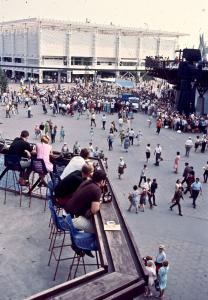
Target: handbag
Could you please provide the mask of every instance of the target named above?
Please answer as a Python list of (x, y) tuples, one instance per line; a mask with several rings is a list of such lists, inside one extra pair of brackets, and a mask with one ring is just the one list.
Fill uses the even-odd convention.
[(133, 199), (132, 194), (129, 194), (128, 199), (131, 203)]
[(159, 280), (157, 278), (154, 282), (155, 287), (156, 291), (160, 291)]

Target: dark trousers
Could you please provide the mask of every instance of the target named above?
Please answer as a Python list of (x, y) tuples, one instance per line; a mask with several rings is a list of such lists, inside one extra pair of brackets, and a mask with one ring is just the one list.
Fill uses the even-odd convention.
[(205, 184), (206, 183), (208, 178), (208, 171), (205, 171), (203, 175), (204, 179)]
[(184, 195), (185, 194), (189, 191), (191, 195), (191, 185), (189, 185), (187, 184), (186, 190), (184, 191)]
[(148, 194), (148, 201), (151, 209), (153, 206), (151, 199), (151, 196), (152, 195)]
[(185, 176), (181, 183), (182, 184), (186, 182), (186, 178)]
[(199, 190), (192, 190), (193, 206), (195, 209), (196, 206), (196, 200), (199, 194)]
[(156, 131), (158, 134), (159, 135), (161, 128), (159, 127), (158, 126)]
[(145, 183), (146, 181), (146, 176), (140, 176), (140, 180), (138, 185), (140, 188), (143, 178)]
[(172, 205), (170, 207), (171, 209), (175, 206), (177, 205), (178, 207), (179, 214), (183, 214), (181, 212), (181, 206), (179, 201), (177, 201)]
[(156, 160), (155, 165), (158, 166), (159, 166), (159, 162), (161, 159), (161, 153), (156, 153)]
[(112, 141), (108, 141), (109, 151), (113, 149), (113, 145)]
[(95, 119), (91, 119), (91, 125), (92, 127), (93, 123), (96, 128), (96, 124)]
[(132, 146), (133, 145), (134, 137), (130, 136), (129, 135), (129, 139)]
[(51, 134), (51, 142), (54, 143), (55, 143), (55, 134)]
[(104, 121), (102, 122), (103, 126), (104, 131), (105, 129), (105, 127), (106, 121)]
[(189, 152), (190, 154), (191, 147), (187, 147), (186, 145), (185, 149), (186, 151), (185, 156), (189, 157)]
[[(155, 199), (156, 201), (155, 194), (156, 193), (151, 193), (150, 198), (151, 204), (152, 202), (154, 206), (155, 204), (156, 206), (156, 202)], [(153, 202), (152, 201), (153, 199)]]

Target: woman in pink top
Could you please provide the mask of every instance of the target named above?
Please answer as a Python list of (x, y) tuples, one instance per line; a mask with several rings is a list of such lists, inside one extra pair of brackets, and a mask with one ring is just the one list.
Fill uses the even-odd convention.
[(47, 170), (50, 172), (54, 171), (53, 170), (53, 165), (50, 161), (50, 156), (52, 153), (52, 146), (48, 144), (50, 139), (49, 138), (47, 135), (43, 135), (41, 138), (41, 143), (38, 143), (36, 146), (37, 158), (43, 159)]
[(174, 171), (177, 175), (178, 171), (180, 158), (180, 152), (175, 153), (177, 154), (175, 159), (174, 162)]

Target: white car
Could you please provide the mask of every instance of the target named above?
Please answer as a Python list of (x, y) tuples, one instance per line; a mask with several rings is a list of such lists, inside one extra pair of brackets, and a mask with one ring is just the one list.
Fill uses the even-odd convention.
[(138, 112), (139, 111), (139, 107), (140, 99), (136, 97), (129, 97), (129, 102), (132, 106), (132, 110), (136, 112)]

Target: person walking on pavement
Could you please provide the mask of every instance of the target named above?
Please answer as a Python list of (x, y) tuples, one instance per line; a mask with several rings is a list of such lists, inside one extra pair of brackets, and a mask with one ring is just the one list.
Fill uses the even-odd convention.
[(176, 155), (174, 162), (174, 171), (177, 175), (178, 171), (179, 164), (180, 158), (180, 152), (177, 152)]
[(113, 150), (113, 143), (114, 137), (113, 133), (109, 133), (109, 135), (107, 139), (108, 143), (109, 151)]
[(178, 206), (179, 215), (182, 216), (183, 216), (182, 212), (181, 211), (180, 199), (182, 198), (183, 199), (182, 191), (182, 187), (179, 187), (177, 191), (176, 189), (174, 196), (172, 200), (173, 204), (170, 206), (170, 210), (172, 210), (174, 206), (178, 205), (176, 206)]
[(189, 191), (191, 195), (191, 186), (193, 182), (194, 184), (195, 178), (195, 174), (193, 170), (191, 170), (188, 174), (186, 182), (187, 184), (186, 190), (184, 191), (184, 195), (185, 194)]
[(185, 145), (185, 149), (186, 153), (185, 151), (185, 156), (189, 157), (189, 155), (190, 151), (193, 146), (193, 142), (191, 137), (190, 137), (186, 140)]
[(155, 262), (156, 270), (157, 275), (159, 270), (162, 267), (163, 263), (166, 259), (165, 246), (161, 244), (159, 246), (159, 250), (157, 255), (156, 256)]
[(175, 186), (175, 191), (177, 191), (181, 186), (182, 188), (182, 192), (183, 190), (182, 184), (179, 178), (178, 180), (177, 178)]
[(125, 133), (123, 129), (122, 132), (121, 130), (119, 134), (121, 145), (122, 147), (123, 143), (123, 142), (125, 138)]
[(118, 168), (118, 178), (121, 179), (121, 177), (124, 173), (124, 169), (127, 167), (125, 161), (124, 163), (123, 157), (120, 157)]
[(124, 142), (124, 148), (125, 152), (128, 152), (128, 149), (130, 145), (130, 140), (128, 134), (126, 137), (125, 135)]
[[(153, 206), (157, 206), (155, 196), (156, 189), (158, 188), (158, 184), (157, 183), (156, 178), (154, 178), (151, 184), (150, 189), (150, 200), (153, 205)], [(152, 202), (153, 199), (153, 204)]]
[(204, 153), (206, 148), (207, 143), (207, 139), (206, 135), (203, 135), (201, 142), (201, 153)]
[(145, 297), (149, 297), (153, 296), (152, 289), (152, 288), (154, 285), (156, 278), (157, 280), (156, 271), (156, 267), (153, 261), (149, 260), (147, 260), (145, 267), (147, 274), (148, 278), (147, 276), (147, 285), (145, 287), (145, 291), (144, 295)]
[(141, 130), (139, 130), (137, 136), (136, 134), (137, 145), (140, 146), (142, 139), (143, 134), (142, 134)]
[(133, 146), (135, 134), (133, 128), (131, 128), (129, 132), (129, 137), (131, 145)]
[(135, 207), (135, 212), (138, 213), (139, 197), (139, 193), (137, 185), (134, 185), (133, 188), (133, 193), (132, 191), (129, 195), (130, 205), (128, 209), (129, 213), (131, 210), (132, 206)]
[(202, 196), (202, 186), (199, 180), (199, 178), (196, 178), (194, 183), (192, 183), (191, 188), (191, 192), (193, 200), (193, 205), (192, 203), (194, 210), (196, 207), (196, 200), (199, 194), (200, 191)]
[(160, 145), (161, 144), (157, 144), (157, 145), (154, 152), (155, 156), (155, 166), (159, 166), (159, 162), (163, 159), (161, 157), (162, 149)]
[(159, 135), (162, 125), (162, 123), (161, 119), (158, 119), (156, 122), (156, 133)]
[(194, 146), (195, 150), (196, 153), (197, 150), (200, 145), (201, 141), (200, 140), (200, 136), (197, 136), (195, 142)]
[(106, 120), (106, 116), (104, 113), (102, 116), (102, 129), (105, 130)]
[(139, 187), (141, 187), (142, 180), (144, 180), (145, 183), (146, 181), (146, 177), (147, 165), (145, 164), (142, 169), (141, 171), (140, 180), (138, 186)]
[(181, 183), (184, 184), (182, 183), (186, 182), (188, 175), (190, 172), (191, 171), (192, 171), (191, 167), (190, 167), (188, 162), (185, 162), (185, 167), (183, 173), (183, 177), (184, 177)]
[(91, 128), (93, 124), (96, 128), (95, 116), (96, 118), (95, 112), (92, 112), (91, 117), (91, 126), (90, 124)]
[(146, 189), (144, 188), (142, 188), (142, 191), (140, 195), (140, 200), (139, 209), (142, 209), (143, 213), (145, 210), (146, 200), (148, 193)]
[(146, 179), (148, 180), (144, 183), (143, 187), (143, 189), (144, 187), (147, 192), (148, 200), (150, 207), (148, 208), (152, 209), (153, 207), (151, 199), (151, 190), (150, 192), (151, 188), (151, 179), (149, 178)]
[(207, 164), (203, 167), (204, 171), (203, 175), (204, 181), (204, 183), (207, 183), (208, 175), (208, 162), (207, 160)]
[(147, 144), (145, 152), (146, 156), (146, 162), (148, 163), (149, 160), (151, 155), (151, 149), (150, 144)]
[(168, 261), (164, 261), (161, 268), (159, 269), (158, 273), (159, 285), (160, 289), (160, 293), (159, 298), (162, 299), (164, 298), (164, 292), (166, 288), (167, 284), (167, 276), (169, 269), (169, 265)]
[(123, 129), (123, 121), (124, 123), (122, 116), (120, 116), (118, 121), (119, 125), (119, 131), (120, 133)]

